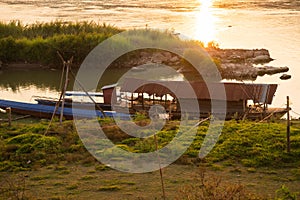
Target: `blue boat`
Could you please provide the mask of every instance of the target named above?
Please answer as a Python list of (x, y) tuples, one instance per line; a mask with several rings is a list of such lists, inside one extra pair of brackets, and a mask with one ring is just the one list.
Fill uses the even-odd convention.
[[(31, 115), (32, 116), (42, 118), (51, 118), (53, 113), (55, 109), (55, 106), (44, 105), (31, 103), (18, 102), (14, 101), (6, 100), (0, 100), (0, 108), (6, 109), (6, 108), (10, 107), (12, 111), (13, 112), (17, 114)], [(63, 113), (65, 119), (73, 119), (74, 117), (79, 118), (94, 118), (98, 117), (102, 118), (104, 117), (101, 111), (97, 110), (91, 107), (91, 109), (68, 108), (64, 108)], [(130, 119), (130, 115), (129, 114), (114, 112), (116, 111), (104, 111), (106, 117), (112, 117), (121, 119), (125, 120), (129, 120)], [(59, 107), (56, 112), (55, 115), (60, 115), (61, 111), (61, 107)]]

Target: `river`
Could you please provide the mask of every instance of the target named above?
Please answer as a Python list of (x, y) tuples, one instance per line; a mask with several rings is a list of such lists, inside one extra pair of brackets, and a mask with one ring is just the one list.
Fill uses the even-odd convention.
[[(271, 57), (275, 59), (268, 65), (277, 66), (287, 66), (291, 69), (288, 73), (293, 77), (289, 80), (280, 80), (279, 75), (259, 77), (255, 83), (277, 83), (279, 86), (272, 105), (280, 107), (285, 105), (286, 95), (290, 96), (293, 111), (292, 116), (299, 117), (300, 107), (300, 66), (300, 0), (294, 0), (170, 0), (154, 0), (150, 1), (142, 0), (50, 0), (0, 0), (0, 20), (6, 22), (14, 20), (20, 20), (25, 24), (40, 22), (46, 22), (58, 20), (63, 21), (80, 21), (84, 20), (110, 24), (122, 28), (143, 28), (168, 29), (187, 36), (207, 42), (212, 40), (218, 43), (221, 48), (243, 48), (247, 49), (260, 48), (265, 48), (270, 51)], [(60, 71), (46, 71), (40, 70), (36, 72), (28, 71), (16, 71), (0, 71), (0, 98), (24, 101), (33, 101), (32, 95), (55, 96), (57, 92)]]

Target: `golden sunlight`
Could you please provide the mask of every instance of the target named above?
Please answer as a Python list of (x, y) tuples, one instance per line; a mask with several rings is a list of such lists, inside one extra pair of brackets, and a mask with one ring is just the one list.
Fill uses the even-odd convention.
[(207, 43), (216, 39), (215, 37), (216, 35), (215, 31), (215, 27), (216, 17), (213, 15), (211, 5), (212, 7), (212, 0), (199, 0), (201, 3), (196, 13), (195, 19), (196, 21), (196, 39), (200, 40), (206, 44), (207, 46)]
[(201, 7), (208, 7), (212, 6), (212, 1), (214, 0), (199, 0), (201, 4)]

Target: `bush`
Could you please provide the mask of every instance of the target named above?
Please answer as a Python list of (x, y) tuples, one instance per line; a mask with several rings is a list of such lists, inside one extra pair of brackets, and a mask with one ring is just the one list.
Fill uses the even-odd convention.
[(245, 199), (243, 200), (251, 199), (255, 199), (257, 198), (250, 194), (246, 191), (244, 186), (240, 184), (235, 184), (223, 182), (220, 177), (213, 176), (209, 176), (205, 173), (205, 169), (200, 169), (200, 172), (195, 181), (198, 184), (188, 184), (182, 187), (176, 199), (182, 199), (197, 200), (201, 199), (216, 200), (226, 200), (224, 199), (232, 200)]

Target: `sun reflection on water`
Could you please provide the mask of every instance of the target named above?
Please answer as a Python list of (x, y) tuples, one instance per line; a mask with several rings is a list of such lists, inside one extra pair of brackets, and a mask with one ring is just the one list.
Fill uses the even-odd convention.
[(214, 16), (212, 10), (213, 0), (199, 0), (201, 4), (197, 9), (195, 12), (195, 38), (202, 41), (206, 45), (211, 41), (217, 40), (216, 39), (216, 31), (215, 24), (217, 20), (216, 16)]

